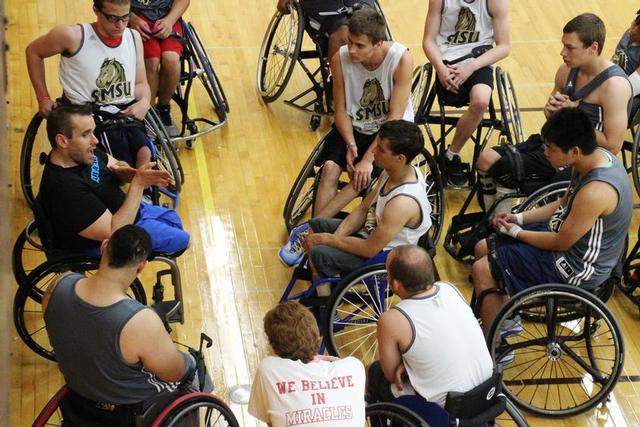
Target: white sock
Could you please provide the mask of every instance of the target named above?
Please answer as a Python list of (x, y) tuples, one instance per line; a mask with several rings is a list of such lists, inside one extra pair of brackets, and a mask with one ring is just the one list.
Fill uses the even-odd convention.
[(459, 153), (453, 152), (450, 148), (446, 151), (445, 155), (448, 160), (453, 160), (454, 156), (458, 156), (459, 158), (460, 154)]

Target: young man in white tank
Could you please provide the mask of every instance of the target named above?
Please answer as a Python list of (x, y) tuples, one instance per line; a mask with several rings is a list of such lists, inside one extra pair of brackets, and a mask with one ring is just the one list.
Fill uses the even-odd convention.
[[(40, 115), (47, 117), (50, 111), (58, 106), (52, 99), (46, 84), (44, 58), (60, 55), (59, 79), (62, 85), (64, 100), (72, 104), (90, 103), (100, 106), (107, 106), (109, 112), (118, 112), (123, 116), (142, 121), (150, 107), (150, 90), (146, 78), (141, 37), (138, 32), (127, 28), (130, 17), (130, 0), (94, 0), (93, 9), (97, 20), (91, 24), (71, 25), (60, 25), (31, 42), (26, 49), (27, 68), (38, 102)], [(127, 128), (126, 144), (122, 141), (124, 137), (119, 129), (107, 132), (100, 144), (116, 158), (127, 161), (131, 166), (139, 166), (150, 161), (151, 155), (142, 129)]]

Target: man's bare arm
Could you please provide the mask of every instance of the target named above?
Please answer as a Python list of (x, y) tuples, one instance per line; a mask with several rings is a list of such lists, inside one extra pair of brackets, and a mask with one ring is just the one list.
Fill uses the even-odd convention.
[(436, 41), (440, 26), (441, 16), (441, 12), (443, 4), (443, 0), (429, 0), (429, 5), (425, 25), (423, 39), (423, 49), (428, 60), (433, 66), (437, 74), (437, 76), (444, 88), (450, 91), (458, 90), (452, 84), (449, 78), (452, 74), (451, 70), (444, 65), (441, 53)]
[(402, 362), (402, 358), (400, 348), (401, 335), (407, 332), (405, 329), (412, 330), (406, 319), (401, 313), (396, 310), (388, 310), (382, 314), (378, 322), (377, 329), (377, 334), (379, 357), (379, 361), (385, 377), (390, 383), (394, 383), (396, 369)]
[(140, 34), (136, 31), (132, 30), (136, 47), (136, 79), (134, 91), (136, 102), (124, 110), (122, 110), (122, 114), (129, 117), (133, 117), (139, 120), (143, 120), (151, 105), (150, 102), (151, 99), (150, 88), (147, 81), (143, 53), (143, 48)]
[(630, 84), (624, 77), (612, 77), (605, 82), (602, 89), (601, 104), (603, 111), (603, 127), (602, 131), (596, 131), (596, 136), (598, 145), (616, 154), (621, 150), (626, 132), (628, 119), (627, 105), (632, 93)]

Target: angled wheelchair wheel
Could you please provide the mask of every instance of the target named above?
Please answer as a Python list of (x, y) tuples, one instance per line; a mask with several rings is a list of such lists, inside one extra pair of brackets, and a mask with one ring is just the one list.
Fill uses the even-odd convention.
[(218, 123), (224, 122), (230, 110), (228, 101), (209, 55), (193, 25), (190, 22), (185, 24), (185, 35), (189, 44), (189, 48), (192, 53), (192, 59), (197, 70), (197, 74), (209, 97), (218, 119)]
[(640, 195), (640, 156), (640, 152), (638, 146), (640, 139), (640, 127), (637, 128), (639, 129), (635, 132), (632, 146), (631, 169), (634, 187), (638, 195)]
[(184, 180), (184, 173), (175, 146), (171, 141), (168, 133), (155, 109), (151, 108), (145, 117), (144, 123), (146, 128), (147, 134), (156, 150), (152, 155), (157, 163), (156, 167), (169, 173), (172, 179), (172, 183), (166, 188), (169, 192), (176, 196), (180, 193)]
[(291, 3), (290, 13), (285, 15), (278, 12), (274, 14), (265, 33), (258, 59), (257, 80), (257, 88), (265, 102), (269, 103), (275, 101), (282, 94), (288, 83), (299, 55), (303, 37), (304, 21), (301, 8), (297, 1)]
[(217, 397), (211, 394), (198, 392), (200, 393), (192, 393), (182, 396), (175, 400), (165, 408), (151, 425), (151, 427), (177, 427), (181, 426), (218, 427), (239, 427), (239, 423), (230, 408), (221, 400)]
[(394, 403), (381, 402), (377, 403), (366, 405), (366, 427), (428, 427), (430, 426), (414, 412), (404, 406)]
[(424, 121), (424, 117), (427, 111), (427, 100), (433, 77), (433, 68), (430, 63), (426, 63), (414, 69), (410, 98), (413, 106), (414, 116), (414, 121), (417, 123)]
[(502, 131), (508, 142), (514, 145), (525, 141), (522, 120), (514, 87), (510, 75), (500, 67), (496, 67), (495, 77), (501, 113), (501, 118), (503, 127)]
[(283, 215), (286, 227), (288, 231), (304, 220), (309, 218), (314, 214), (310, 212), (311, 216), (307, 216), (307, 212), (312, 211), (315, 198), (315, 191), (317, 187), (321, 171), (321, 166), (315, 166), (324, 145), (324, 137), (316, 146), (302, 168), (295, 181), (290, 191), (285, 204)]
[[(499, 310), (490, 326), (487, 341), (494, 362), (503, 364), (503, 392), (520, 408), (539, 415), (554, 417), (567, 417), (587, 411), (606, 399), (615, 386), (622, 369), (624, 358), (624, 345), (620, 329), (615, 319), (604, 303), (591, 293), (579, 288), (566, 285), (551, 284), (532, 287), (514, 296)], [(506, 329), (514, 331), (513, 323), (516, 318), (522, 332), (505, 333)], [(530, 320), (524, 315), (525, 311), (538, 313), (538, 318)]]
[[(46, 257), (43, 245), (41, 244), (38, 231), (34, 221), (31, 221), (18, 236), (14, 244), (12, 254), (12, 267), (15, 280), (19, 286), (25, 284), (27, 275), (37, 267), (46, 261)], [(39, 298), (38, 294), (34, 294), (34, 298)]]
[(63, 425), (63, 421), (60, 406), (61, 402), (65, 397), (69, 391), (66, 385), (63, 385), (47, 403), (33, 422), (32, 427), (38, 427), (61, 426)]
[(385, 40), (389, 41), (393, 40), (389, 25), (381, 6), (378, 0), (374, 0), (374, 9), (383, 17), (385, 24), (385, 31), (386, 35)]
[(556, 201), (564, 195), (570, 183), (569, 181), (559, 181), (547, 185), (537, 190), (531, 194), (520, 204), (516, 207), (515, 212), (518, 213), (535, 209)]
[(326, 345), (329, 353), (340, 357), (353, 356), (359, 359), (367, 366), (377, 359), (378, 344), (376, 334), (378, 320), (382, 314), (400, 301), (387, 284), (387, 274), (384, 264), (374, 264), (355, 271), (342, 280), (332, 292), (328, 306), (324, 336)]
[(435, 160), (427, 150), (423, 148), (421, 152), (414, 160), (412, 164), (419, 168), (425, 180), (428, 199), (432, 209), (431, 214), (432, 226), (428, 233), (434, 245), (437, 243), (444, 225), (445, 205), (444, 186), (442, 180), (441, 174), (438, 173), (437, 164)]
[[(27, 276), (24, 284), (18, 288), (14, 300), (13, 313), (15, 327), (20, 337), (26, 345), (39, 355), (50, 360), (55, 360), (55, 355), (49, 341), (44, 322), (44, 315), (41, 304), (42, 298), (50, 284), (55, 282), (64, 274), (71, 271), (83, 273), (87, 275), (93, 274), (97, 269), (99, 262), (99, 258), (75, 257), (64, 260), (56, 260), (48, 261), (36, 268)], [(146, 292), (137, 277), (130, 286), (129, 296), (146, 305)]]
[(43, 169), (48, 155), (51, 149), (51, 145), (46, 134), (46, 126), (42, 125), (43, 119), (37, 112), (31, 120), (28, 126), (23, 139), (20, 156), (20, 178), (23, 195), (29, 206), (32, 206), (35, 196), (38, 192)]

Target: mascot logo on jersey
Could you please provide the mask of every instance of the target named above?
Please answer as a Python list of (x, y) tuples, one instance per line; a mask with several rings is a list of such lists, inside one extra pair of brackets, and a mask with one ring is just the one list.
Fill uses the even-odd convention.
[(148, 6), (151, 2), (151, 0), (137, 0), (137, 4), (138, 3), (142, 5)]
[(115, 58), (106, 58), (102, 63), (99, 74), (96, 80), (97, 89), (92, 92), (92, 98), (95, 103), (100, 104), (108, 104), (118, 100), (132, 96), (131, 86), (131, 82), (127, 81), (124, 68)]
[(383, 90), (381, 85), (377, 78), (367, 79), (363, 86), (363, 91), (360, 100), (360, 105), (362, 108), (358, 109), (355, 114), (355, 119), (358, 121), (371, 121), (385, 117), (389, 111), (389, 102), (385, 98)]
[(457, 22), (454, 28), (455, 32), (447, 37), (446, 43), (452, 45), (457, 45), (478, 42), (480, 33), (476, 29), (476, 17), (470, 9), (466, 7), (462, 7), (459, 12)]

